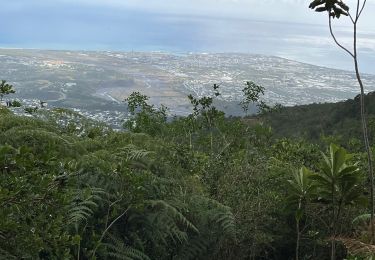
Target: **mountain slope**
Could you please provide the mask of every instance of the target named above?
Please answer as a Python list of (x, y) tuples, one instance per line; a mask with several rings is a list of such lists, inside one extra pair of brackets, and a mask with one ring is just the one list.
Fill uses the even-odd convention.
[[(323, 136), (337, 135), (341, 136), (343, 140), (348, 140), (352, 138), (362, 139), (360, 119), (360, 111), (359, 96), (354, 97), (356, 98), (336, 103), (330, 103), (314, 104), (290, 107), (284, 107), (279, 111), (261, 116), (261, 120), (265, 122), (271, 126), (277, 136), (300, 137), (304, 137), (310, 139), (317, 139)], [(369, 123), (370, 136), (372, 140), (375, 127), (375, 92), (371, 92), (365, 96), (366, 107)]]

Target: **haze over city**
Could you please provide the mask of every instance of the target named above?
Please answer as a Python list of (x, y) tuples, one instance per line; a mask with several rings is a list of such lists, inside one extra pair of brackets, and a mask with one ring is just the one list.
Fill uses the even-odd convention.
[[(248, 0), (208, 0), (204, 1), (192, 0), (131, 0), (127, 1), (111, 0), (106, 1), (96, 0), (58, 0), (54, 1), (38, 0), (29, 1), (19, 0), (15, 1), (3, 1), (1, 10), (2, 24), (0, 31), (0, 47), (13, 48), (26, 48), (72, 50), (161, 51), (172, 52), (200, 52), (219, 53), (230, 52), (273, 55), (318, 65), (351, 70), (351, 61), (342, 51), (337, 49), (329, 35), (326, 18), (322, 15), (318, 15), (308, 8), (308, 1), (298, 0), (285, 0), (281, 1), (267, 0), (262, 1)], [(370, 63), (375, 57), (375, 32), (373, 26), (375, 19), (372, 15), (375, 11), (374, 1), (369, 1), (360, 23), (360, 52), (363, 56), (361, 65), (364, 72), (375, 73), (374, 67)], [(351, 29), (344, 18), (337, 22), (336, 30), (341, 42), (350, 46)], [(352, 5), (357, 1), (351, 0), (348, 4)]]

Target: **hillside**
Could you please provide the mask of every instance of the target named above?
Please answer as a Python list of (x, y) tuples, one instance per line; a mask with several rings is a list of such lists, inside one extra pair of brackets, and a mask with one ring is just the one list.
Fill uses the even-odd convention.
[[(275, 135), (279, 137), (303, 137), (312, 140), (316, 140), (323, 136), (330, 136), (334, 135), (338, 138), (346, 141), (353, 138), (360, 139), (362, 138), (360, 119), (359, 95), (353, 99), (348, 100), (336, 103), (326, 103), (305, 105), (290, 107), (284, 107), (279, 111), (261, 116), (261, 119), (271, 126)], [(370, 135), (373, 139), (373, 135), (375, 128), (375, 92), (371, 92), (365, 96), (366, 110), (368, 115)]]
[[(342, 235), (362, 242), (367, 251), (369, 232), (353, 222), (356, 217), (368, 212), (368, 198), (363, 151), (350, 146), (347, 151), (356, 151), (355, 157), (346, 156), (346, 150), (334, 145), (320, 146), (302, 138), (279, 138), (274, 135), (291, 134), (292, 130), (286, 131), (288, 122), (273, 131), (268, 127), (253, 121), (251, 126), (240, 118), (227, 117), (215, 108), (210, 98), (193, 99), (194, 111), (188, 116), (168, 120), (163, 109), (157, 108), (147, 103), (147, 97), (137, 93), (127, 103), (132, 118), (125, 125), (128, 131), (115, 131), (103, 124), (86, 118), (74, 112), (64, 109), (39, 110), (24, 116), (15, 115), (5, 107), (0, 109), (0, 227), (0, 259), (128, 259), (135, 260), (168, 259), (184, 260), (271, 259), (287, 260), (294, 258), (297, 232), (303, 235), (300, 254), (313, 259), (328, 259), (330, 230), (326, 224), (335, 225)], [(308, 129), (316, 127), (319, 115), (326, 115), (325, 122), (341, 114), (332, 128), (339, 127), (340, 118), (356, 123), (355, 100), (340, 103), (287, 108), (268, 117), (271, 123), (288, 119), (291, 127), (299, 128), (291, 122), (308, 117), (300, 126)], [(336, 163), (346, 163), (342, 167), (348, 167), (336, 181), (340, 189), (334, 201), (343, 201), (341, 214), (331, 219), (330, 188), (322, 177), (327, 166), (323, 165), (321, 150)], [(311, 185), (303, 210), (297, 208), (300, 195), (298, 188), (299, 177)], [(345, 241), (337, 241), (337, 259), (343, 259), (351, 253), (347, 251)], [(297, 220), (302, 229), (295, 229)]]

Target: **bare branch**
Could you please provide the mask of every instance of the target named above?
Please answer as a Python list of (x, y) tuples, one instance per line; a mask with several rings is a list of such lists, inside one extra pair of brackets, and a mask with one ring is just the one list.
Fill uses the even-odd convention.
[(364, 1), (360, 10), (358, 14), (357, 13), (356, 22), (358, 20), (362, 13), (366, 5), (367, 0), (364, 0)]
[(341, 44), (338, 41), (335, 35), (334, 34), (332, 27), (332, 19), (330, 15), (329, 18), (329, 25), (330, 33), (336, 44), (342, 49), (350, 55), (350, 56), (354, 58), (355, 57), (354, 54)]
[(358, 20), (359, 10), (360, 4), (360, 0), (357, 0), (356, 11), (356, 22)]
[(355, 22), (355, 18), (354, 20), (352, 16), (348, 11), (348, 15), (353, 24), (355, 24), (356, 20)]
[(108, 226), (108, 224), (110, 212), (111, 207), (113, 206), (122, 200), (122, 198), (119, 199), (111, 203), (108, 208), (107, 213), (105, 227), (106, 229)]
[(97, 243), (97, 244), (93, 251), (92, 255), (94, 258), (96, 251), (100, 245), (106, 234), (113, 225), (127, 213), (130, 208), (129, 206), (125, 211), (114, 220), (111, 223), (104, 231), (101, 236), (98, 242)]

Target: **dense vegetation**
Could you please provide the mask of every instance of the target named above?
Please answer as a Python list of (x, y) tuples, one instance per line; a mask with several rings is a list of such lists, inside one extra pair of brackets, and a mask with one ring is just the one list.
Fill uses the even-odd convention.
[[(311, 141), (319, 141), (320, 138), (334, 137), (335, 141), (345, 145), (352, 141), (361, 140), (362, 136), (361, 127), (361, 120), (359, 112), (360, 110), (360, 103), (359, 96), (352, 99), (336, 103), (313, 104), (293, 107), (286, 107), (280, 108), (277, 112), (264, 114), (261, 118), (262, 121), (266, 121), (274, 130), (275, 134), (279, 137), (305, 138)], [(375, 126), (375, 93), (372, 92), (365, 96), (366, 110), (369, 120), (370, 140), (373, 142)]]
[[(240, 104), (246, 113), (251, 105), (257, 101), (261, 116), (253, 118), (229, 118), (214, 106), (214, 99), (220, 95), (219, 86), (215, 84), (211, 96), (200, 98), (188, 95), (193, 111), (189, 116), (169, 119), (167, 107), (157, 108), (147, 102), (149, 97), (135, 92), (126, 99), (131, 117), (124, 125), (125, 131), (116, 131), (105, 125), (85, 118), (71, 111), (63, 109), (44, 110), (44, 106), (24, 108), (26, 116), (19, 116), (0, 105), (0, 259), (237, 259), (373, 259), (375, 255), (372, 155), (369, 143), (373, 141), (371, 131), (374, 127), (374, 94), (365, 95), (357, 60), (357, 23), (366, 3), (358, 1), (355, 15), (351, 14), (347, 5), (342, 0), (313, 0), (309, 8), (328, 14), (330, 31), (335, 43), (352, 57), (361, 94), (353, 100), (332, 104), (316, 104), (291, 108), (269, 107), (259, 100), (265, 89), (249, 81), (244, 89), (244, 100)], [(332, 30), (332, 19), (349, 16), (354, 30), (353, 52), (338, 43)], [(0, 85), (0, 103), (15, 90), (3, 80)], [(6, 100), (6, 106), (20, 107), (20, 102)], [(365, 109), (370, 114), (369, 135)]]
[[(357, 118), (345, 112), (331, 124), (333, 137), (319, 139), (319, 135), (284, 137), (283, 125), (278, 125), (277, 120), (292, 123), (293, 118), (303, 117), (304, 130), (315, 127), (317, 123), (308, 120), (300, 111), (319, 110), (340, 106), (336, 111), (351, 111), (356, 109), (355, 101), (274, 110), (267, 108), (263, 116), (254, 120), (230, 118), (213, 106), (214, 98), (220, 95), (219, 87), (215, 85), (211, 97), (198, 98), (191, 96), (192, 112), (188, 117), (177, 117), (169, 121), (166, 107), (157, 108), (147, 103), (148, 98), (139, 93), (134, 93), (126, 100), (133, 117), (123, 125), (128, 131), (117, 131), (67, 110), (61, 109), (30, 111), (27, 116), (17, 116), (4, 107), (0, 109), (0, 258), (9, 259), (293, 259), (329, 259), (332, 248), (338, 260), (355, 256), (360, 259), (370, 256), (375, 251), (369, 240), (368, 185), (365, 156), (361, 151), (360, 135), (340, 140), (345, 149), (329, 143), (348, 131), (339, 123), (350, 119), (355, 126)], [(247, 101), (258, 99), (263, 89), (248, 83), (244, 91)], [(268, 127), (268, 122), (279, 127)]]

